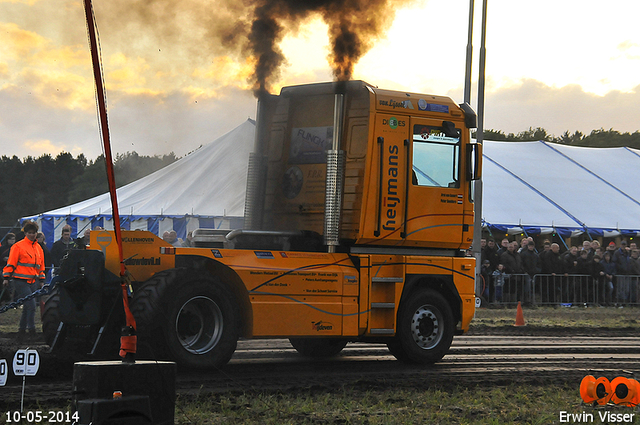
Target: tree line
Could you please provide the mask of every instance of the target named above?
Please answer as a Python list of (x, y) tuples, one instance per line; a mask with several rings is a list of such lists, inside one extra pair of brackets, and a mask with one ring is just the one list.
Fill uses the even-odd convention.
[[(91, 162), (82, 153), (75, 158), (69, 153), (63, 152), (54, 157), (48, 154), (35, 158), (30, 156), (21, 160), (16, 156), (1, 156), (0, 161), (0, 226), (12, 227), (20, 217), (37, 214), (88, 199), (108, 191), (104, 158), (103, 154)], [(496, 130), (484, 130), (484, 140), (507, 141), (517, 142), (539, 140), (576, 146), (593, 147), (619, 147), (624, 146), (640, 149), (640, 130), (633, 133), (621, 133), (612, 129), (608, 130), (601, 129), (593, 131), (587, 135), (577, 131), (572, 134), (567, 131), (559, 137), (552, 136), (544, 128), (536, 127), (514, 134)], [(180, 158), (173, 153), (161, 156), (140, 156), (135, 151), (116, 155), (114, 162), (114, 169), (117, 187), (123, 186), (170, 164)]]
[[(102, 194), (108, 191), (105, 160), (103, 154), (91, 162), (82, 153), (75, 158), (69, 153), (63, 152), (54, 157), (48, 154), (35, 158), (30, 156), (21, 160), (16, 156), (0, 156), (0, 226), (11, 227), (22, 217), (41, 213), (88, 199)], [(179, 159), (173, 152), (162, 156), (141, 156), (134, 152), (128, 152), (124, 154), (118, 154), (114, 159), (114, 171), (117, 187), (123, 186), (162, 168)]]
[[(588, 135), (578, 131), (572, 133), (565, 131), (560, 137), (556, 137), (550, 134), (543, 128), (537, 127), (526, 130), (516, 134), (512, 133), (505, 134), (504, 132), (496, 130), (485, 130), (483, 134), (484, 140), (521, 142), (522, 141), (543, 141), (568, 145), (583, 147), (627, 147), (640, 149), (640, 130), (633, 133), (622, 133), (612, 129), (608, 130), (600, 129), (591, 131)], [(476, 135), (474, 132), (473, 136), (475, 139)]]

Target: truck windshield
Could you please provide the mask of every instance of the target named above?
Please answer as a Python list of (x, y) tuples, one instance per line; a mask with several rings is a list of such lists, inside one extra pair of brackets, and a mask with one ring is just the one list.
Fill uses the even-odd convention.
[(413, 126), (413, 184), (421, 186), (460, 188), (459, 177), (460, 135), (459, 129), (457, 137), (446, 136), (442, 127), (417, 124)]

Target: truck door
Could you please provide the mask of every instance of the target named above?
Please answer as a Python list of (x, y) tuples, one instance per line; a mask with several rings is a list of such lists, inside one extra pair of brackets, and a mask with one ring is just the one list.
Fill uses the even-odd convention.
[(364, 237), (358, 242), (392, 245), (399, 245), (403, 243), (402, 224), (404, 220), (407, 165), (406, 159), (408, 152), (407, 142), (409, 137), (409, 117), (403, 115), (377, 114), (375, 120), (375, 128), (374, 135), (376, 144), (372, 151), (371, 166), (371, 175), (368, 192), (372, 196), (366, 196), (364, 201), (367, 205), (365, 218), (362, 222), (363, 229), (362, 233)]
[(463, 177), (461, 170), (461, 131), (452, 121), (446, 121), (412, 117), (410, 121), (409, 136), (409, 149), (407, 161), (412, 169), (408, 176), (407, 197), (405, 228), (403, 232), (405, 239), (405, 246), (417, 246), (425, 244), (432, 247), (457, 248), (462, 243), (464, 199), (464, 184), (460, 181)]

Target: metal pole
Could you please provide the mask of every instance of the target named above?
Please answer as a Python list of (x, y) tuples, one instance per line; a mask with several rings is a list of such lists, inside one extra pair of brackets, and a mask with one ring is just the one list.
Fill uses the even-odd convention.
[[(478, 113), (478, 119), (477, 134), (476, 138), (478, 143), (482, 143), (483, 139), (484, 119), (484, 102), (485, 80), (486, 46), (485, 48), (487, 0), (483, 0), (483, 8), (480, 55), (478, 89), (478, 103), (477, 107)], [(481, 266), (481, 252), (480, 241), (482, 237), (482, 179), (474, 181), (474, 210), (475, 214), (474, 221), (474, 233), (472, 251), (476, 259), (476, 292), (478, 295), (481, 290), (480, 284)]]
[(484, 105), (485, 83), (486, 44), (486, 24), (487, 4), (487, 0), (483, 0), (482, 28), (481, 35), (480, 60), (479, 67), (478, 92), (478, 103), (477, 107), (478, 111), (478, 118), (477, 139), (480, 144), (483, 140), (484, 118)]
[(84, 5), (93, 69), (96, 92), (103, 143), (108, 184), (112, 207), (112, 214), (120, 264), (121, 287), (123, 296), (123, 305), (125, 312), (126, 326), (123, 330), (121, 341), (121, 349), (120, 354), (126, 363), (135, 363), (136, 343), (135, 333), (136, 325), (135, 319), (129, 308), (127, 281), (127, 271), (124, 263), (121, 232), (121, 226), (117, 198), (116, 187), (107, 116), (105, 90), (102, 79), (101, 67), (97, 36), (97, 28), (94, 18), (91, 0), (84, 0)]
[(473, 48), (472, 44), (473, 32), (474, 4), (474, 0), (470, 0), (469, 13), (468, 36), (468, 42), (466, 50), (466, 63), (465, 76), (464, 99), (464, 103), (471, 104), (470, 97), (471, 99), (471, 82), (472, 60), (472, 54)]

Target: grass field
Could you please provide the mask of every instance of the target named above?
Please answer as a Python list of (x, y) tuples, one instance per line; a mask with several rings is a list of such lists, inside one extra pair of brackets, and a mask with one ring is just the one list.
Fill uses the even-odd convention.
[(585, 409), (581, 404), (575, 388), (551, 386), (511, 385), (496, 387), (486, 387), (478, 386), (471, 388), (453, 385), (449, 387), (431, 387), (427, 385), (421, 389), (349, 387), (336, 391), (302, 391), (295, 394), (287, 393), (229, 394), (177, 400), (176, 424), (274, 424), (462, 424), (546, 424), (559, 423), (560, 412), (565, 411), (577, 414)]
[[(527, 326), (542, 327), (603, 328), (636, 329), (640, 330), (640, 308), (588, 307), (554, 307), (523, 307), (523, 314)], [(476, 310), (476, 314), (471, 324), (471, 328), (490, 327), (500, 327), (511, 326), (515, 323), (516, 313), (516, 308), (496, 309), (481, 308)]]
[[(10, 309), (4, 313), (0, 314), (0, 333), (10, 333), (17, 332), (20, 318), (22, 311), (21, 307), (18, 309)], [(39, 333), (41, 330), (41, 325), (40, 316), (38, 311), (36, 311), (35, 320), (36, 325), (36, 329)]]

